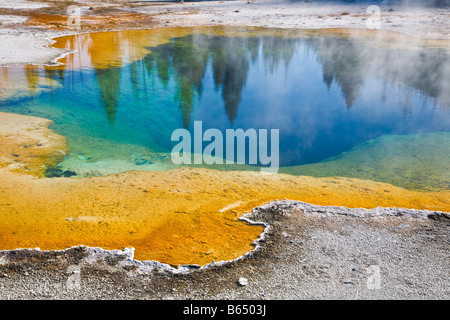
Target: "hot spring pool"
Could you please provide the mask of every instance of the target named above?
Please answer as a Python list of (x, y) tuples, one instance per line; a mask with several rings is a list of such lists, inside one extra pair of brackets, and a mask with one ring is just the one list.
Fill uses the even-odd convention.
[[(56, 170), (49, 170), (48, 175), (99, 176), (131, 170), (164, 170), (176, 167), (171, 161), (170, 153), (175, 144), (171, 139), (172, 132), (180, 127), (193, 131), (193, 121), (202, 121), (203, 129), (214, 128), (224, 132), (229, 128), (279, 129), (279, 150), (280, 172), (298, 175), (355, 177), (380, 181), (415, 190), (447, 190), (450, 183), (450, 42), (422, 40), (380, 31), (318, 30), (292, 30), (237, 28), (169, 28), (149, 30), (134, 30), (76, 35), (56, 39), (55, 47), (77, 50), (59, 60), (60, 64), (53, 66), (13, 66), (0, 69), (0, 111), (43, 117), (54, 121), (53, 130), (67, 138), (71, 152)], [(247, 165), (216, 165), (211, 168), (225, 170), (258, 170), (256, 166)]]

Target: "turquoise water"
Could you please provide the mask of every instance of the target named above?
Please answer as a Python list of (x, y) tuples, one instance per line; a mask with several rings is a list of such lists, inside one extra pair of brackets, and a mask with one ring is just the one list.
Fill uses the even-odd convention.
[[(152, 52), (137, 61), (110, 68), (85, 68), (81, 70), (65, 70), (37, 67), (27, 72), (28, 86), (35, 88), (24, 95), (11, 95), (0, 102), (0, 111), (34, 115), (55, 120), (52, 129), (68, 138), (71, 153), (60, 165), (61, 170), (81, 176), (115, 173), (127, 170), (161, 170), (174, 167), (169, 154), (176, 143), (171, 141), (171, 133), (178, 128), (193, 130), (193, 121), (202, 121), (204, 130), (215, 127), (223, 132), (229, 128), (279, 129), (281, 172), (322, 176), (353, 176), (383, 181), (414, 189), (447, 189), (450, 158), (450, 50), (435, 48), (412, 49), (373, 45), (362, 39), (330, 35), (290, 38), (271, 36), (231, 37), (195, 34), (174, 38), (168, 43), (148, 48)], [(401, 154), (393, 158), (385, 145), (405, 141)], [(409, 169), (419, 173), (425, 166), (428, 171), (395, 179), (396, 172)], [(410, 162), (412, 158), (425, 154), (423, 161)], [(372, 163), (391, 163), (386, 170)], [(233, 169), (256, 169), (248, 166), (232, 166)], [(425, 176), (437, 176), (432, 182), (426, 182)], [(364, 175), (360, 173), (363, 167), (372, 173)], [(364, 147), (374, 155), (368, 159)], [(51, 78), (51, 84), (42, 80)]]

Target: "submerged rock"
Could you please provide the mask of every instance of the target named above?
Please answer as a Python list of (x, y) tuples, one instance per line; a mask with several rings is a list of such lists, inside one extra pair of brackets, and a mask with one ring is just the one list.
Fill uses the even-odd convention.
[(76, 172), (69, 170), (62, 170), (61, 168), (57, 167), (50, 167), (45, 170), (45, 177), (49, 178), (60, 177), (70, 177), (75, 176), (78, 174)]

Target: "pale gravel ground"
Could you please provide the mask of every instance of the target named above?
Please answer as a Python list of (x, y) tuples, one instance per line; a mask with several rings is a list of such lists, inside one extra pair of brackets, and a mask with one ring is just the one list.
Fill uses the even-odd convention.
[[(178, 275), (158, 271), (144, 272), (131, 262), (112, 254), (100, 261), (86, 264), (86, 249), (72, 249), (62, 253), (45, 253), (34, 251), (0, 252), (0, 299), (241, 299), (450, 299), (450, 280), (449, 263), (450, 259), (449, 222), (448, 216), (440, 216), (439, 221), (427, 218), (400, 216), (361, 217), (344, 214), (346, 209), (333, 210), (328, 216), (301, 213), (294, 204), (286, 204), (283, 210), (269, 210), (259, 216), (272, 225), (263, 246), (251, 257), (219, 267)], [(359, 4), (353, 5), (343, 4), (313, 5), (308, 3), (270, 0), (257, 0), (252, 4), (242, 1), (149, 5), (145, 2), (132, 10), (156, 15), (160, 26), (197, 25), (239, 25), (297, 28), (349, 27), (364, 28), (365, 19), (351, 16), (365, 13), (367, 5)], [(23, 17), (0, 16), (0, 65), (19, 63), (51, 63), (62, 51), (42, 47), (53, 37), (68, 33), (33, 29), (23, 26)], [(420, 37), (449, 39), (449, 8), (431, 8), (423, 9), (382, 6), (382, 29), (396, 31)], [(372, 265), (380, 266), (381, 274), (381, 289), (369, 290), (367, 286), (367, 268)], [(74, 275), (67, 271), (70, 265), (81, 265), (81, 289), (67, 289), (67, 279)], [(40, 6), (38, 2), (0, 0), (0, 9), (13, 5)], [(243, 288), (237, 285), (239, 277), (248, 277), (249, 284)], [(95, 5), (105, 1), (78, 1)], [(351, 15), (339, 16), (346, 11)], [(326, 213), (330, 208), (321, 208)]]
[(13, 32), (7, 31), (7, 34), (4, 34), (4, 30), (0, 30), (0, 41), (2, 45), (0, 51), (0, 65), (23, 64), (53, 64), (61, 55), (66, 53), (66, 51), (48, 47), (51, 43), (50, 37), (47, 32), (29, 32), (25, 33), (16, 31)]
[(4, 8), (25, 9), (36, 9), (44, 7), (48, 7), (48, 4), (41, 2), (30, 1), (24, 0), (1, 0), (0, 3), (0, 8)]
[[(347, 3), (333, 1), (321, 2), (312, 2), (281, 0), (257, 0), (251, 2), (247, 1), (207, 2), (189, 2), (180, 8), (180, 4), (169, 4), (162, 8), (155, 6), (143, 6), (134, 10), (141, 12), (162, 13), (158, 20), (171, 26), (198, 25), (222, 25), (293, 28), (367, 28), (367, 9), (373, 2), (357, 3)], [(443, 38), (450, 39), (450, 15), (448, 7), (434, 8), (428, 8), (412, 6), (380, 4), (381, 29), (395, 31), (419, 37), (430, 38)]]
[[(151, 27), (215, 25), (249, 26), (287, 28), (367, 28), (367, 8), (372, 3), (351, 3), (335, 1), (328, 1), (316, 3), (300, 1), (279, 0), (229, 1), (207, 1), (179, 3), (175, 2), (167, 2), (124, 0), (120, 1), (108, 0), (78, 0), (82, 12), (88, 6), (97, 7), (122, 5), (123, 9), (149, 14), (154, 17), (155, 23)], [(57, 32), (27, 27), (23, 25), (24, 17), (10, 15), (4, 16), (0, 15), (0, 65), (32, 63), (37, 64), (48, 64), (54, 62), (55, 57), (62, 52), (49, 48), (43, 48), (44, 44), (50, 45), (50, 38), (74, 32)], [(425, 7), (381, 4), (381, 30), (395, 31), (418, 37), (431, 38), (450, 39), (450, 18), (449, 5), (438, 7)], [(0, 0), (0, 9), (15, 7), (26, 9), (31, 8), (37, 8), (48, 5), (43, 2)], [(346, 11), (347, 15), (340, 15)]]

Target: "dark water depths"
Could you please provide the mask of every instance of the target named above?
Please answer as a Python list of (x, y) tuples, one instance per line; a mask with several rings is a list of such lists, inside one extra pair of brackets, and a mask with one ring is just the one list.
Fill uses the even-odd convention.
[[(448, 175), (450, 116), (450, 60), (449, 47), (418, 47), (398, 46), (394, 43), (373, 43), (363, 38), (323, 33), (319, 36), (285, 37), (265, 35), (237, 36), (222, 36), (195, 32), (186, 36), (174, 37), (168, 43), (146, 48), (152, 52), (132, 61), (98, 69), (94, 66), (80, 69), (47, 68), (35, 67), (26, 71), (27, 87), (17, 94), (4, 98), (0, 105), (0, 111), (37, 115), (55, 120), (54, 130), (67, 137), (72, 153), (61, 166), (79, 172), (115, 172), (130, 169), (158, 170), (171, 167), (167, 157), (175, 143), (170, 138), (174, 129), (181, 128), (192, 130), (194, 121), (203, 121), (203, 129), (216, 128), (222, 131), (229, 128), (279, 129), (281, 166), (294, 166), (319, 163), (331, 157), (338, 157), (374, 139), (390, 136), (400, 140), (408, 137), (403, 155), (408, 159), (426, 151), (429, 157), (439, 157), (431, 175), (439, 175), (439, 187), (445, 189), (448, 185)], [(326, 171), (326, 175), (359, 176), (348, 173), (362, 164), (352, 157), (353, 166), (346, 164), (347, 170)], [(292, 173), (321, 175), (319, 168), (309, 172), (294, 167)], [(422, 136), (432, 141), (425, 144), (418, 142)], [(396, 159), (401, 167), (405, 161), (399, 155)], [(419, 161), (414, 169), (419, 170), (424, 163)]]

